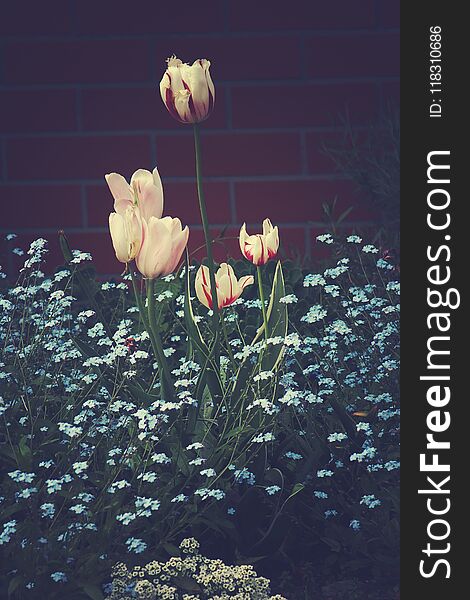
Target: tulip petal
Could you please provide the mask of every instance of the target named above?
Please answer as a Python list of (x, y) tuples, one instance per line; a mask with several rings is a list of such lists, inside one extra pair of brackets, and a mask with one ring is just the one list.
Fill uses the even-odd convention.
[(215, 87), (212, 79), (210, 73), (209, 69), (211, 64), (209, 60), (203, 59), (199, 62), (201, 62), (203, 66), (205, 71), (206, 79), (209, 90), (209, 111), (211, 111), (215, 102)]
[(174, 56), (167, 60), (168, 65), (160, 83), (160, 93), (163, 101), (170, 114), (180, 122), (185, 123), (196, 123), (204, 120), (209, 116), (215, 101), (215, 88), (209, 73), (210, 62), (204, 59), (197, 60), (190, 66)]
[(254, 284), (254, 278), (251, 274), (250, 276), (244, 276), (240, 278), (239, 283), (242, 292), (248, 285), (250, 285)]
[(149, 279), (153, 279), (161, 275), (171, 255), (171, 236), (167, 228), (159, 219), (152, 216), (148, 223), (144, 221), (142, 222), (143, 230), (143, 237), (140, 251), (136, 258), (137, 267), (144, 277)]
[(240, 247), (242, 254), (256, 266), (264, 265), (268, 260), (276, 255), (279, 247), (279, 241), (278, 226), (274, 227), (269, 219), (263, 220), (263, 234), (248, 235), (246, 231), (246, 224), (244, 223), (240, 231), (239, 239)]
[(117, 260), (123, 263), (128, 262), (128, 245), (125, 234), (124, 219), (120, 214), (114, 212), (109, 215), (109, 228), (112, 242), (115, 252)]
[(243, 224), (240, 230), (239, 237), (239, 241), (240, 249), (244, 257), (248, 259), (248, 258), (245, 253), (245, 248), (247, 237), (246, 227), (246, 223), (243, 223)]
[[(105, 175), (105, 179), (114, 198), (116, 202), (114, 207), (116, 212), (122, 212), (117, 210), (116, 204), (120, 201), (125, 200), (132, 203), (133, 198), (132, 195), (132, 191), (128, 183), (123, 176), (117, 173), (111, 173)], [(120, 206), (122, 207), (122, 202)]]
[(268, 253), (269, 258), (274, 257), (277, 253), (279, 246), (279, 240), (278, 227), (276, 226), (266, 237), (266, 242)]
[(271, 219), (265, 219), (263, 222), (263, 235), (265, 236), (269, 234), (269, 233), (273, 231), (273, 226), (270, 220)]
[(114, 209), (116, 213), (123, 215), (125, 214), (128, 208), (132, 208), (136, 207), (132, 200), (128, 199), (120, 199), (114, 201)]
[(148, 222), (151, 217), (161, 218), (163, 210), (163, 189), (161, 180), (156, 167), (153, 172), (143, 169), (139, 169), (132, 175), (131, 182), (131, 186), (136, 192), (140, 211), (143, 218)]
[(196, 295), (198, 299), (206, 308), (211, 309), (212, 307), (212, 298), (210, 290), (209, 275), (209, 270), (207, 266), (201, 264), (196, 275), (195, 285)]
[(171, 273), (175, 270), (181, 259), (182, 254), (187, 244), (189, 237), (189, 228), (186, 226), (182, 231), (175, 236), (173, 238), (171, 257), (167, 266), (167, 274)]
[(194, 116), (197, 121), (204, 120), (207, 116), (209, 109), (209, 100), (210, 96), (204, 67), (201, 65), (201, 61), (197, 59), (187, 71), (186, 75), (189, 79), (188, 88), (191, 94), (192, 106), (194, 110)]
[(218, 302), (219, 308), (227, 306), (233, 302), (234, 291), (233, 286), (233, 280), (228, 276), (229, 275), (225, 273), (217, 277), (218, 289), (217, 288)]

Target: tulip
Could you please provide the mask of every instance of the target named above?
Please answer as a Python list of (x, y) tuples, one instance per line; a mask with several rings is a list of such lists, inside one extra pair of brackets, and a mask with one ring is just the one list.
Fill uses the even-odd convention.
[(173, 56), (167, 60), (167, 68), (160, 83), (160, 91), (163, 102), (172, 116), (181, 123), (188, 124), (198, 123), (207, 119), (213, 108), (215, 100), (215, 89), (209, 72), (210, 62), (205, 59), (199, 59), (190, 65)]
[(155, 168), (152, 173), (144, 169), (138, 169), (132, 176), (129, 184), (122, 175), (115, 173), (111, 173), (104, 176), (114, 198), (114, 209), (116, 213), (123, 214), (128, 207), (138, 207), (141, 218), (148, 222), (151, 217), (161, 218), (163, 211), (163, 192), (162, 183), (157, 168)]
[(269, 219), (263, 220), (263, 234), (248, 235), (246, 229), (246, 224), (244, 223), (240, 231), (239, 241), (242, 254), (256, 266), (261, 266), (267, 263), (267, 261), (276, 255), (279, 247), (279, 241), (278, 226), (274, 227)]
[[(226, 307), (234, 303), (241, 295), (245, 287), (254, 283), (254, 276), (245, 276), (237, 280), (233, 268), (226, 263), (222, 263), (219, 268), (216, 274), (216, 282), (218, 305), (219, 309)], [(196, 295), (200, 302), (207, 308), (212, 309), (213, 305), (209, 276), (209, 270), (207, 266), (202, 265), (197, 272), (195, 282)]]
[(137, 268), (146, 279), (153, 279), (168, 275), (176, 269), (188, 240), (189, 234), (189, 230), (187, 226), (183, 229), (180, 220), (176, 218), (166, 217), (159, 219), (153, 216), (148, 221), (142, 220), (142, 245), (136, 259)]
[(123, 263), (128, 263), (134, 259), (140, 251), (142, 240), (142, 223), (137, 210), (133, 206), (129, 206), (121, 213), (116, 212), (109, 214), (109, 227), (113, 245), (117, 259)]

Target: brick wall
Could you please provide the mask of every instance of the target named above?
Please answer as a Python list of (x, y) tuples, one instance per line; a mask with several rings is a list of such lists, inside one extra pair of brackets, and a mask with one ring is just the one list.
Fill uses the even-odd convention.
[[(212, 61), (211, 72), (217, 88), (216, 110), (204, 126), (203, 145), (209, 216), (216, 234), (226, 228), (225, 236), (235, 236), (242, 220), (256, 227), (266, 215), (280, 226), (284, 250), (310, 254), (315, 233), (322, 227), (322, 203), (338, 195), (341, 206), (355, 205), (349, 217), (349, 224), (373, 220), (371, 209), (355, 196), (352, 183), (341, 178), (320, 150), (323, 142), (333, 139), (339, 114), (348, 110), (353, 125), (360, 130), (389, 100), (398, 101), (399, 61), (399, 0), (205, 0), (173, 4), (152, 0), (125, 2), (121, 0), (52, 0), (23, 2), (19, 0), (4, 6), (0, 27), (0, 149), (1, 233), (18, 232), (22, 243), (40, 235), (54, 240), (57, 230), (64, 227), (74, 246), (93, 252), (99, 271), (111, 273), (120, 269), (114, 259), (107, 230), (107, 217), (113, 204), (102, 175), (113, 170), (128, 176), (137, 168), (159, 166), (165, 187), (166, 213), (178, 217), (191, 226), (191, 248), (203, 243), (194, 185), (193, 149), (190, 128), (178, 125), (167, 113), (156, 91), (167, 59), (173, 52), (186, 61), (205, 56)], [(220, 247), (217, 254), (221, 259), (226, 250)]]

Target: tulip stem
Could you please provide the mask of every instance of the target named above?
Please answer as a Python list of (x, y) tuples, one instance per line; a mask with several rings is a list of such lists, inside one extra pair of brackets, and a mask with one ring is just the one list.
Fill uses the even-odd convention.
[(269, 337), (267, 316), (265, 304), (263, 287), (262, 280), (262, 271), (260, 266), (257, 266), (257, 277), (259, 293), (259, 297), (260, 299), (263, 319), (265, 336), (265, 338), (267, 341)]
[(138, 287), (138, 282), (135, 276), (135, 274), (132, 266), (130, 265), (128, 266), (131, 277), (134, 292), (136, 301), (140, 316), (143, 322), (144, 326), (148, 332), (149, 326), (147, 316), (145, 313), (144, 305), (143, 305), (141, 293)]
[(151, 338), (152, 345), (159, 368), (161, 380), (162, 389), (164, 396), (168, 393), (169, 397), (164, 399), (169, 399), (173, 397), (173, 388), (171, 376), (163, 350), (162, 341), (158, 330), (158, 326), (156, 318), (155, 289), (154, 290), (155, 280), (147, 280), (147, 308), (148, 312), (149, 334)]
[(231, 361), (233, 365), (237, 366), (237, 364), (231, 347), (225, 322), (226, 321), (222, 318), (221, 320), (223, 332), (227, 348), (227, 352)]
[[(212, 306), (214, 321), (214, 338), (218, 340), (219, 322), (219, 316), (218, 299), (215, 275), (215, 268), (212, 249), (212, 242), (210, 235), (204, 192), (202, 182), (202, 160), (199, 129), (199, 126), (196, 122), (193, 127), (194, 135), (196, 172), (197, 186), (199, 205), (205, 240), (208, 262), (212, 302)], [(215, 356), (217, 367), (219, 363), (219, 357), (217, 348), (215, 348)]]

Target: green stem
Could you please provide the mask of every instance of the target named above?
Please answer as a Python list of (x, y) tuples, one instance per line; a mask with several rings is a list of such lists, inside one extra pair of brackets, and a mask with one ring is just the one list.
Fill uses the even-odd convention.
[(258, 282), (259, 296), (261, 304), (263, 318), (265, 337), (266, 340), (268, 340), (269, 336), (267, 316), (265, 304), (263, 287), (262, 280), (262, 271), (260, 267), (261, 266), (257, 266), (257, 278)]
[(133, 265), (129, 265), (129, 269), (131, 277), (135, 298), (136, 302), (139, 312), (140, 317), (147, 331), (149, 330), (149, 325), (146, 313), (145, 312), (145, 308), (142, 299), (141, 293), (138, 287), (138, 282), (135, 276), (134, 270), (132, 266)]
[(237, 365), (230, 343), (226, 326), (225, 321), (222, 316), (221, 322), (222, 324), (222, 328), (227, 348), (227, 352), (229, 356), (229, 358), (234, 366), (238, 366)]
[[(205, 199), (202, 183), (202, 159), (200, 142), (199, 125), (196, 123), (193, 128), (194, 133), (195, 153), (196, 174), (199, 205), (201, 217), (205, 239), (209, 270), (214, 326), (214, 335), (217, 340), (219, 328), (219, 317), (218, 300), (215, 273), (215, 268), (212, 250), (212, 241), (210, 236)], [(218, 365), (219, 359), (217, 348), (215, 350), (216, 365)]]
[(139, 314), (149, 335), (155, 359), (159, 362), (159, 353), (152, 330), (151, 330), (150, 326), (147, 312), (143, 303), (141, 293), (138, 287), (138, 283), (133, 270), (131, 266), (130, 268), (131, 278), (135, 297), (137, 306), (139, 310)]
[(166, 358), (163, 351), (162, 341), (158, 329), (158, 325), (156, 319), (156, 309), (154, 288), (155, 280), (147, 280), (147, 304), (149, 329), (148, 329), (155, 355), (160, 371), (162, 387), (164, 394), (169, 396), (170, 400), (174, 395), (174, 391), (171, 376)]

